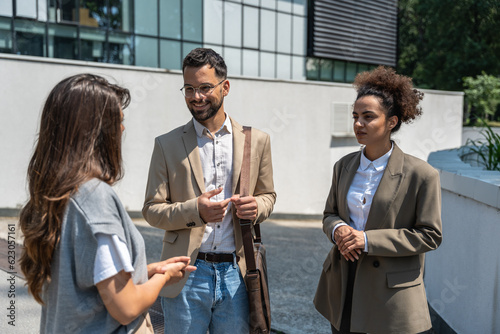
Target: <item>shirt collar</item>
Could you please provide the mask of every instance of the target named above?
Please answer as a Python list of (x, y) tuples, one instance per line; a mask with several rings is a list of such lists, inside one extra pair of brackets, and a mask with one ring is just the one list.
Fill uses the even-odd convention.
[(361, 156), (360, 160), (360, 169), (362, 170), (366, 170), (372, 165), (375, 170), (379, 171), (384, 170), (393, 151), (394, 145), (395, 144), (391, 143), (391, 149), (385, 154), (379, 158), (373, 161), (370, 161), (364, 154), (364, 149)]
[[(199, 122), (195, 119), (193, 117), (193, 122), (197, 136), (199, 137), (208, 136), (209, 130)], [(226, 113), (225, 114), (225, 120), (221, 127), (216, 133), (218, 133), (222, 131), (224, 131), (228, 133), (232, 133), (232, 124), (230, 119)]]

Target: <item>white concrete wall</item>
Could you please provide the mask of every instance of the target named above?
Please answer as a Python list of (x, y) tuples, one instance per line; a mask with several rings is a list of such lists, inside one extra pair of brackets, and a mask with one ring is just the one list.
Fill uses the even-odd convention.
[[(19, 208), (26, 200), (25, 174), (36, 136), (40, 113), (47, 95), (54, 85), (65, 77), (82, 72), (91, 72), (105, 76), (130, 89), (132, 94), (132, 105), (125, 110), (125, 133), (123, 149), (124, 153), (125, 177), (115, 188), (128, 211), (141, 211), (154, 137), (185, 123), (191, 118), (179, 89), (183, 83), (181, 72), (63, 60), (0, 54), (0, 100), (2, 104), (0, 115), (1, 130), (0, 135), (0, 208)], [(271, 135), (272, 144), (275, 186), (278, 196), (274, 213), (316, 215), (321, 214), (330, 184), (333, 164), (342, 156), (359, 148), (354, 138), (333, 138), (330, 134), (330, 117), (333, 102), (354, 102), (355, 92), (351, 85), (330, 83), (280, 81), (238, 77), (230, 77), (231, 89), (226, 101), (226, 111), (240, 123), (262, 129)], [(405, 151), (425, 159), (430, 151), (458, 147), (461, 142), (461, 127), (463, 97), (462, 93), (427, 91), (423, 102), (424, 116), (409, 127), (404, 125), (395, 139)]]
[(442, 192), (443, 243), (436, 251), (428, 253), (426, 260), (425, 282), (428, 300), (430, 304), (446, 323), (458, 333), (464, 334), (489, 333), (500, 333), (500, 245), (498, 241), (500, 234), (500, 171), (484, 171), (478, 167), (472, 167), (459, 159), (457, 150), (432, 153), (428, 161), (440, 171)]

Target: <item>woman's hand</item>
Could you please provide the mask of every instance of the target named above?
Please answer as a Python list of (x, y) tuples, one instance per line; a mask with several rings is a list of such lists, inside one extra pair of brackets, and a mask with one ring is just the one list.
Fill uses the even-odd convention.
[(360, 255), (365, 247), (365, 240), (363, 231), (359, 231), (349, 226), (341, 226), (336, 229), (334, 236), (335, 241), (341, 253), (347, 261), (353, 261), (358, 260)]
[[(189, 272), (195, 271), (197, 267), (189, 265), (190, 258), (186, 256), (180, 256), (176, 257), (170, 258), (160, 262), (152, 263), (148, 265), (148, 277), (151, 278), (155, 274), (166, 274), (170, 276), (170, 278), (167, 284), (177, 283), (184, 275), (186, 271)], [(170, 282), (170, 279), (175, 279), (175, 281)]]

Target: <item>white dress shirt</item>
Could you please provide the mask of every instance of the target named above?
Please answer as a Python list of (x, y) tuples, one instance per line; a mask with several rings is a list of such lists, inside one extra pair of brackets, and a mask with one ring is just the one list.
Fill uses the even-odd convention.
[[(360, 164), (353, 179), (347, 195), (347, 199), (350, 218), (349, 226), (359, 231), (364, 231), (374, 196), (380, 183), (383, 174), (393, 150), (393, 144), (391, 149), (381, 157), (371, 162), (364, 154), (363, 149), (360, 160)], [(368, 248), (366, 233), (364, 233), (365, 243), (364, 251), (367, 252)], [(334, 240), (334, 233), (337, 227), (348, 224), (342, 223), (336, 226), (332, 233), (332, 240)]]
[[(197, 140), (204, 179), (205, 191), (210, 191), (222, 187), (223, 191), (209, 200), (215, 202), (219, 202), (231, 197), (232, 193), (233, 157), (233, 144), (232, 125), (230, 119), (226, 114), (225, 122), (219, 130), (213, 134), (199, 122), (193, 119), (195, 129), (197, 136)], [(235, 251), (234, 231), (231, 213), (230, 212), (232, 203), (229, 203), (226, 213), (221, 223), (207, 222), (207, 223), (199, 252), (231, 253)]]

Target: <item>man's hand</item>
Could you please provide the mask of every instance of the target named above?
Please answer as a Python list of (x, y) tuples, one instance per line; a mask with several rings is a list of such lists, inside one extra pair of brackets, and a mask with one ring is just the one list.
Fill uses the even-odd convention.
[(241, 219), (248, 220), (252, 221), (256, 219), (258, 210), (257, 203), (254, 196), (250, 196), (240, 197), (240, 195), (234, 195), (230, 199), (234, 206), (235, 206), (236, 212), (237, 217)]
[(349, 226), (344, 226), (339, 227), (335, 230), (334, 237), (336, 243), (342, 255), (349, 261), (353, 261), (358, 260), (361, 253), (365, 246), (364, 233), (353, 228)]
[(222, 187), (204, 193), (198, 197), (198, 207), (200, 216), (206, 223), (211, 222), (221, 222), (224, 216), (231, 198), (225, 200), (220, 202), (211, 202), (210, 198), (217, 195), (223, 191)]

